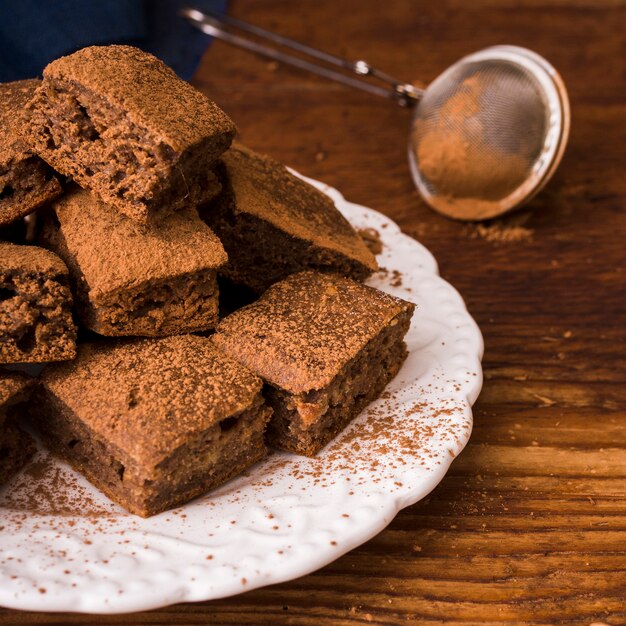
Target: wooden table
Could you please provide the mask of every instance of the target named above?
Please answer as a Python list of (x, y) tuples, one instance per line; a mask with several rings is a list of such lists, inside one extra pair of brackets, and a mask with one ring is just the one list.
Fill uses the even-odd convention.
[(450, 221), (432, 212), (414, 192), (404, 153), (410, 113), (392, 104), (259, 59), (216, 41), (209, 50), (194, 81), (237, 120), (243, 142), (338, 188), (349, 198), (388, 214), (436, 255), (443, 276), (458, 288), (485, 335), (485, 386), (475, 409), (475, 429), (470, 443), (439, 487), (424, 501), (403, 511), (381, 535), (311, 576), (223, 601), (181, 605), (146, 614), (99, 618), (0, 611), (0, 624), (286, 624), (306, 626), (368, 624), (626, 624), (626, 257), (624, 239), (626, 232), (626, 52), (625, 45), (626, 3), (622, 0), (350, 0), (334, 1), (232, 0), (232, 14), (335, 53), (365, 59), (407, 80), (429, 81), (464, 54), (492, 44), (508, 43), (531, 47), (555, 63), (569, 87), (573, 110), (572, 138), (562, 166), (548, 188), (524, 211), (482, 227)]

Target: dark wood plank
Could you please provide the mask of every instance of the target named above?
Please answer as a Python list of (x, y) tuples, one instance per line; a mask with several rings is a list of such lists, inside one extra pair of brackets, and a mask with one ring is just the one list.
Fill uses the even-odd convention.
[(338, 188), (350, 199), (383, 211), (431, 249), (439, 261), (442, 274), (459, 289), (485, 334), (485, 387), (476, 407), (473, 439), (441, 485), (426, 500), (400, 513), (384, 533), (317, 573), (292, 582), (216, 602), (182, 605), (134, 616), (96, 617), (0, 612), (0, 624), (289, 624), (293, 625), (414, 624), (622, 624), (626, 622), (626, 293), (625, 285), (626, 177), (623, 172), (626, 140), (626, 50), (623, 26), (626, 22), (626, 3), (621, 0), (444, 0), (433, 1), (311, 0), (295, 3), (285, 0), (232, 0), (232, 14), (328, 50), (353, 57), (362, 57), (408, 80), (429, 81), (459, 57), (484, 46), (506, 42), (531, 47), (550, 59), (563, 75), (570, 90), (573, 112), (571, 143), (555, 180), (528, 208), (495, 223), (496, 229), (518, 226), (527, 230), (522, 241), (494, 241), (492, 231), (448, 220), (429, 211), (412, 187), (404, 154), (410, 111), (215, 43), (205, 57), (195, 81), (236, 119), (244, 142)]

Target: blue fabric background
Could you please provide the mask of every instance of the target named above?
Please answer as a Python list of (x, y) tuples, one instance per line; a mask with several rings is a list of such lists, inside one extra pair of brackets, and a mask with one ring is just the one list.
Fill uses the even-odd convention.
[(224, 13), (228, 0), (0, 0), (0, 82), (4, 82), (40, 76), (45, 65), (56, 58), (88, 45), (123, 43), (134, 45), (154, 54), (171, 66), (183, 79), (190, 80), (210, 39), (177, 15), (181, 7), (190, 6)]

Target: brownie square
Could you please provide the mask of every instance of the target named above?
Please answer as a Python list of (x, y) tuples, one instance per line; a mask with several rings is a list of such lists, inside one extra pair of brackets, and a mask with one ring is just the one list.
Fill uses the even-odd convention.
[(33, 95), (40, 81), (33, 79), (0, 84), (0, 227), (5, 226), (32, 212), (61, 193), (62, 189), (52, 170), (39, 158), (31, 153), (21, 138), (25, 130), (26, 122), (23, 113), (23, 109)]
[(71, 363), (47, 367), (42, 376), (42, 408), (32, 418), (50, 449), (71, 464), (112, 499), (133, 513), (147, 517), (184, 503), (235, 476), (266, 454), (263, 435), (271, 410), (265, 404), (261, 394), (262, 380), (216, 349), (207, 338), (189, 335), (155, 339), (115, 341), (80, 345), (77, 360)]
[(33, 380), (21, 373), (0, 371), (0, 485), (5, 483), (25, 465), (35, 453), (36, 446), (31, 436), (20, 429), (17, 424), (20, 418), (19, 411), (20, 404), (27, 401), (33, 386)]
[(83, 189), (74, 189), (54, 203), (42, 229), (41, 242), (60, 256), (69, 267), (79, 318), (86, 327), (99, 334), (110, 336), (132, 335), (139, 336), (161, 336), (206, 330), (215, 327), (218, 317), (217, 269), (226, 262), (227, 256), (220, 241), (191, 208), (172, 213), (157, 224), (141, 224), (127, 217)]
[(378, 268), (375, 258), (357, 233), (337, 209), (329, 197), (289, 172), (283, 165), (237, 144), (224, 154), (216, 169), (222, 184), (222, 192), (216, 200), (200, 209), (201, 215), (221, 239), (230, 259), (222, 273), (234, 282), (244, 285), (261, 294), (267, 287), (293, 273), (308, 269), (339, 274), (358, 280), (363, 280)]
[(389, 381), (396, 375), (408, 353), (404, 340), (415, 305), (343, 277), (309, 271), (293, 275), (269, 288), (258, 301), (231, 314), (220, 323), (212, 340), (219, 348), (262, 377), (267, 384), (266, 398), (274, 413), (268, 429), (268, 441), (275, 447), (309, 456), (314, 455), (348, 424), (366, 405), (379, 396)]
[(193, 205), (208, 199), (205, 181), (208, 168), (230, 144), (235, 132), (235, 125), (217, 105), (177, 75), (157, 58), (134, 47), (114, 45), (88, 47), (53, 62), (44, 69), (43, 81), (30, 105), (31, 127), (27, 137), (32, 149), (52, 166), (130, 217), (143, 222), (186, 205)]
[(72, 298), (69, 286), (68, 270), (61, 259), (48, 250), (32, 246), (23, 246), (0, 242), (0, 363), (21, 363), (58, 361), (75, 358), (76, 329), (72, 317)]

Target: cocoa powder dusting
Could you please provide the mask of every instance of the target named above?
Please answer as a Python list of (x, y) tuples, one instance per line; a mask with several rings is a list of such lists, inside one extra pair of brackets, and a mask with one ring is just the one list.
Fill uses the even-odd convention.
[[(400, 380), (388, 390), (314, 459), (273, 452), (268, 458), (223, 487), (171, 512), (159, 523), (172, 524), (172, 532), (184, 537), (186, 525), (190, 537), (201, 527), (208, 537), (216, 536), (221, 526), (244, 532), (248, 513), (255, 507), (269, 507), (266, 488), (280, 484), (286, 492), (309, 493), (313, 484), (346, 495), (339, 518), (357, 524), (359, 509), (350, 505), (366, 492), (368, 498), (378, 491), (406, 495), (412, 486), (410, 478), (417, 471), (435, 471), (458, 452), (471, 427), (465, 402), (457, 398), (458, 382), (433, 376), (432, 383), (421, 387), (417, 381)], [(3, 510), (3, 521), (19, 542), (31, 544), (48, 558), (68, 564), (64, 574), (73, 576), (80, 585), (93, 565), (108, 565), (117, 554), (133, 558), (139, 549), (149, 550), (149, 523), (130, 516), (85, 482), (78, 474), (42, 450), (31, 465), (0, 491), (0, 506)], [(130, 400), (136, 409), (137, 398), (116, 378), (129, 358), (135, 371), (143, 365), (132, 346), (111, 360), (105, 354), (88, 376), (109, 382), (94, 386), (65, 387), (60, 371), (79, 367), (80, 361), (53, 367), (43, 376), (47, 383), (66, 389), (68, 397), (79, 397), (99, 421), (107, 408), (119, 402), (125, 411)], [(189, 397), (175, 394), (179, 386), (173, 381), (174, 390), (163, 388), (162, 381), (149, 379), (145, 389), (153, 385), (158, 389), (156, 409), (146, 412), (152, 417), (150, 432), (135, 434), (133, 443), (153, 438), (169, 448), (168, 433), (174, 409), (189, 402)], [(278, 536), (300, 522), (290, 514), (292, 505), (286, 500), (262, 518), (267, 530)], [(359, 299), (338, 311), (350, 333), (346, 333), (344, 351), (357, 334), (349, 318), (359, 306)], [(174, 338), (164, 341), (170, 349), (164, 356), (168, 362), (179, 357), (173, 350), (176, 343), (194, 342), (194, 352), (200, 360), (202, 338)], [(370, 228), (358, 232), (371, 252), (378, 255), (384, 249), (378, 231)], [(376, 295), (383, 301), (369, 311), (370, 317), (407, 304), (383, 293)], [(400, 271), (381, 268), (380, 275), (393, 287), (409, 290)], [(224, 558), (218, 541), (200, 558), (218, 567)], [(202, 375), (207, 362), (201, 367), (187, 354), (184, 360), (193, 375)], [(451, 114), (463, 110), (467, 113), (468, 102), (453, 99), (448, 104)], [(329, 301), (336, 297), (333, 284), (317, 295)], [(328, 364), (327, 345), (320, 349), (322, 366)], [(217, 420), (220, 416), (213, 415), (198, 401), (206, 418)], [(46, 533), (52, 531), (63, 538), (49, 543)], [(5, 566), (13, 557), (0, 554), (0, 566)], [(249, 393), (258, 392), (256, 380), (247, 384)], [(276, 554), (288, 553), (293, 546), (283, 544)], [(81, 541), (64, 544), (65, 536)], [(237, 579), (245, 586), (249, 579), (243, 576)], [(470, 82), (465, 97), (472, 99)], [(334, 548), (339, 543), (333, 539), (327, 543)], [(361, 328), (363, 336), (372, 329)], [(46, 588), (40, 586), (39, 593), (47, 593)], [(256, 330), (268, 332), (261, 324)], [(129, 442), (119, 441), (120, 448)]]
[[(329, 489), (343, 481), (356, 487), (368, 484), (378, 485), (391, 492), (402, 490), (405, 484), (399, 478), (402, 472), (416, 465), (425, 468), (443, 464), (445, 456), (454, 456), (464, 432), (469, 430), (471, 426), (461, 418), (464, 408), (455, 398), (441, 398), (441, 394), (452, 381), (442, 381), (440, 386), (429, 385), (419, 389), (417, 401), (407, 404), (401, 393), (386, 391), (379, 401), (370, 405), (359, 419), (330, 443), (318, 457), (304, 460), (284, 455), (272, 456), (266, 461), (263, 476), (254, 484), (257, 489), (269, 486), (279, 473), (286, 472), (293, 480), (293, 486), (302, 481), (302, 490), (306, 492), (307, 484)], [(446, 443), (444, 449), (438, 445), (438, 439)], [(351, 489), (347, 495), (355, 495)]]
[(17, 477), (0, 498), (0, 506), (15, 511), (22, 511), (34, 515), (47, 515), (60, 517), (75, 516), (107, 516), (116, 512), (116, 505), (108, 502), (102, 503), (96, 502), (87, 489), (81, 485), (73, 471), (55, 463), (47, 453), (39, 453), (35, 460)]
[(440, 109), (440, 119), (447, 122), (436, 125), (429, 119), (416, 118), (413, 136), (418, 166), (422, 174), (436, 191), (437, 210), (455, 219), (472, 220), (486, 219), (502, 213), (500, 202), (525, 181), (531, 163), (519, 153), (504, 152), (497, 144), (487, 143), (486, 131), (481, 118), (481, 96), (486, 89), (479, 75), (473, 75), (464, 80), (457, 91)]

